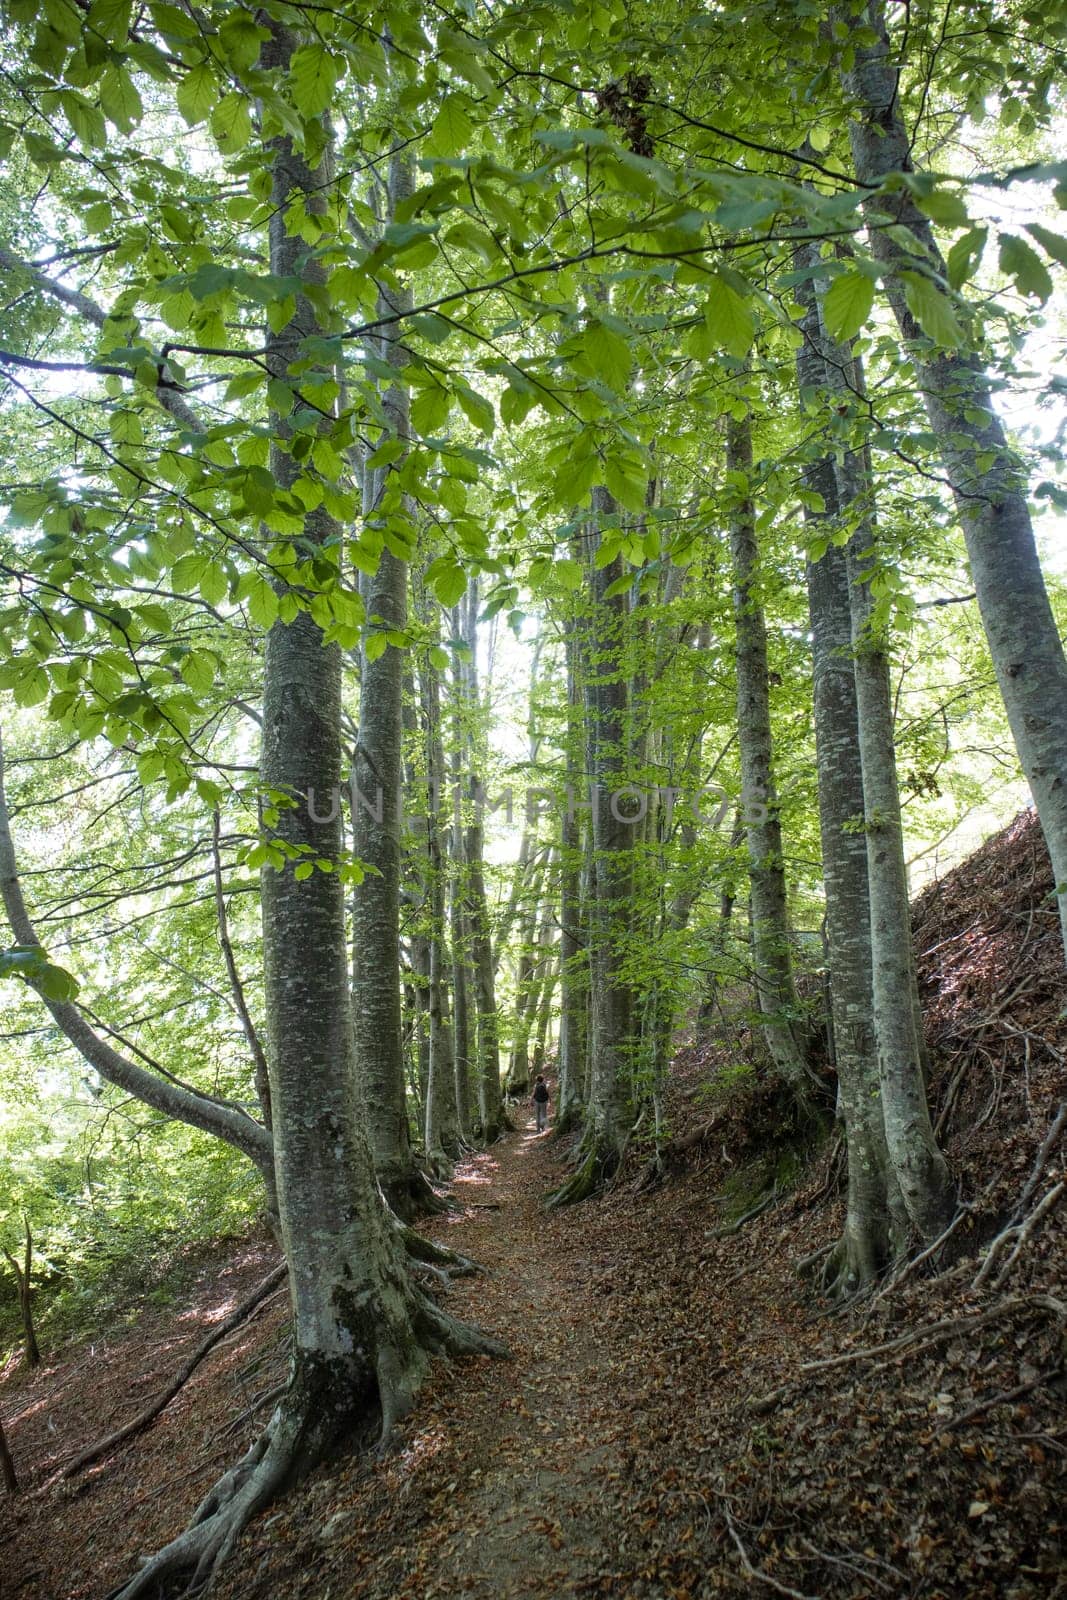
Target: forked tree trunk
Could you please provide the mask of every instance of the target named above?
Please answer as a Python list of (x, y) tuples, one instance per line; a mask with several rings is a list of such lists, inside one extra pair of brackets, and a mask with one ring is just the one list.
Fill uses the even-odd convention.
[[(924, 1079), (911, 935), (909, 898), (896, 767), (891, 681), (884, 640), (872, 626), (873, 605), (868, 580), (872, 561), (877, 559), (878, 538), (870, 470), (862, 449), (840, 450), (834, 459), (837, 506), (854, 528), (846, 549), (851, 641), (858, 722), (870, 914), (872, 1007), (886, 1148), (903, 1209), (914, 1228), (927, 1240), (937, 1236), (949, 1220), (955, 1203), (954, 1185), (932, 1132)], [(848, 351), (830, 341), (819, 317), (824, 378), (838, 408), (849, 409), (854, 397), (863, 395), (863, 373)], [(893, 1184), (888, 1183), (887, 1205), (893, 1218)]]
[(729, 529), (733, 574), (738, 730), (742, 790), (749, 858), (751, 938), (755, 985), (765, 1041), (778, 1074), (802, 1098), (806, 1093), (808, 1069), (796, 1022), (797, 1008), (790, 951), (787, 900), (780, 816), (774, 776), (765, 620), (757, 589), (759, 561), (750, 484), (753, 464), (750, 419), (729, 417), (726, 422), (728, 483), (730, 495)]
[[(920, 211), (910, 190), (903, 184), (892, 194), (875, 197), (866, 206), (874, 255), (891, 270), (886, 288), (921, 386), (926, 407), (956, 499), (979, 609), (1016, 748), (1033, 796), (1052, 861), (1065, 949), (1067, 945), (1067, 661), (1044, 583), (1027, 500), (1024, 469), (1011, 450), (994, 406), (990, 384), (977, 356), (940, 350), (924, 337), (907, 304), (900, 271), (945, 276), (946, 269), (928, 218)], [(889, 172), (913, 170), (910, 143), (902, 116), (898, 69), (891, 59), (882, 0), (873, 0), (864, 8), (835, 7), (838, 22), (850, 31), (863, 27), (874, 31), (873, 44), (849, 38), (854, 62), (841, 75), (857, 109), (850, 136), (857, 179), (876, 186)]]
[[(823, 1285), (835, 1292), (852, 1293), (877, 1277), (906, 1241), (907, 1225), (886, 1145), (877, 1054), (872, 1015), (871, 931), (866, 838), (861, 828), (864, 806), (847, 564), (844, 548), (831, 542), (819, 558), (807, 564), (807, 581), (813, 657), (813, 706), (832, 1024), (848, 1165), (848, 1195), (843, 1235), (823, 1273)], [(807, 308), (802, 328), (805, 342), (796, 357), (801, 394), (825, 395), (829, 389), (814, 284), (809, 280), (795, 291)], [(806, 487), (822, 496), (823, 510), (808, 513), (809, 523), (830, 538), (840, 530), (840, 508), (832, 455), (816, 459), (805, 472)], [(818, 264), (818, 246), (798, 252), (798, 266)]]
[[(261, 777), (266, 790), (290, 798), (275, 814), (271, 833), (288, 855), (284, 865), (264, 867), (262, 889), (266, 997), (280, 1218), (292, 1298), (293, 1351), (289, 1388), (260, 1440), (206, 1497), (189, 1528), (147, 1563), (122, 1592), (122, 1600), (156, 1592), (190, 1574), (192, 1589), (209, 1580), (251, 1515), (290, 1482), (309, 1471), (337, 1441), (388, 1433), (395, 1418), (410, 1405), (432, 1350), (486, 1350), (487, 1341), (448, 1318), (409, 1282), (399, 1230), (382, 1203), (356, 1094), (346, 944), (340, 817), (321, 820), (310, 794), (331, 794), (341, 778), (341, 654), (303, 610), (291, 623), (275, 622), (266, 641)], [(274, 177), (270, 239), (272, 272), (312, 285), (324, 282), (323, 267), (286, 228), (287, 210), (296, 199), (310, 210), (325, 210), (331, 174), (328, 157), (313, 171), (283, 136), (269, 144)], [(301, 293), (292, 321), (268, 342), (270, 372), (283, 382), (320, 328), (312, 303)], [(274, 21), (260, 60), (264, 70), (283, 81), (296, 42), (289, 31)], [(291, 485), (301, 469), (285, 447), (286, 423), (272, 417), (272, 472), (281, 486)], [(338, 549), (340, 529), (321, 508), (306, 517), (302, 538), (321, 547)], [(333, 865), (297, 882), (294, 864), (307, 858)]]

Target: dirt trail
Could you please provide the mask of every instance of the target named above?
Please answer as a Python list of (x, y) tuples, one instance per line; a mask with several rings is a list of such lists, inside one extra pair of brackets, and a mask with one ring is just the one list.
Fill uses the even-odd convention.
[[(389, 1456), (378, 1464), (356, 1459), (339, 1465), (251, 1532), (244, 1576), (222, 1586), (230, 1600), (260, 1600), (269, 1594), (329, 1600), (497, 1600), (500, 1596), (553, 1597), (588, 1594), (683, 1596), (689, 1591), (658, 1580), (675, 1569), (671, 1532), (638, 1504), (637, 1485), (628, 1485), (636, 1453), (657, 1433), (656, 1393), (643, 1374), (633, 1280), (620, 1282), (620, 1252), (610, 1207), (598, 1203), (558, 1214), (544, 1212), (544, 1196), (567, 1172), (551, 1139), (534, 1135), (532, 1123), (459, 1169), (452, 1188), (459, 1210), (429, 1231), (482, 1263), (487, 1274), (455, 1283), (448, 1308), (504, 1338), (513, 1354), (510, 1362), (482, 1360), (436, 1370)], [(685, 1491), (667, 1488), (674, 1506), (685, 1511)]]

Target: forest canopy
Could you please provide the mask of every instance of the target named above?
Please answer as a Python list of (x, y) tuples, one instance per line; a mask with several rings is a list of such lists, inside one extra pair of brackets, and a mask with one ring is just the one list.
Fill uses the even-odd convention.
[(168, 1276), (183, 1253), (268, 1216), (285, 1255), (294, 1317), (291, 1377), (262, 1436), (189, 1527), (123, 1589), (123, 1598), (212, 1577), (250, 1517), (343, 1440), (387, 1438), (437, 1355), (503, 1354), (498, 1340), (451, 1315), (432, 1291), (470, 1263), (417, 1232), (462, 1154), (494, 1145), (540, 1072), (552, 1079), (554, 1130), (574, 1144), (552, 1209), (590, 1200), (636, 1157), (650, 1185), (667, 1180), (675, 1145), (667, 1088), (678, 1030), (744, 1017), (752, 1049), (736, 1074), (769, 1082), (793, 1160), (843, 1129), (846, 1204), (819, 1288), (839, 1300), (862, 1294), (955, 1226), (960, 1194), (927, 1103), (930, 1071), (909, 921), (910, 895), (1032, 800), (1053, 871), (1040, 926), (1067, 939), (1067, 692), (1064, 510), (1065, 16), (1060, 5), (821, 3), (662, 6), (637, 0), (407, 6), (8, 0), (0, 77), (0, 884), (10, 933), (0, 954), (0, 1237), (11, 1263), (11, 1341), (37, 1272), (42, 1326), (62, 1333)]

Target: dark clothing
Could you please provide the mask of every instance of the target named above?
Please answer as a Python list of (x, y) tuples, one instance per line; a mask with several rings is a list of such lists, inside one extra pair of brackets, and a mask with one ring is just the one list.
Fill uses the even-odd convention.
[(542, 1083), (535, 1084), (533, 1092), (533, 1099), (535, 1103), (547, 1104), (550, 1098), (549, 1092), (546, 1084)]

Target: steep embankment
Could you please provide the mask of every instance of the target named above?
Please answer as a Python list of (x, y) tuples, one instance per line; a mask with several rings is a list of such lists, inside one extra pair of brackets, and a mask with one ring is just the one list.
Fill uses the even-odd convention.
[[(544, 1215), (539, 1200), (558, 1177), (561, 1151), (524, 1130), (457, 1174), (457, 1212), (429, 1229), (491, 1269), (452, 1288), (450, 1305), (504, 1335), (516, 1359), (438, 1369), (386, 1458), (341, 1460), (252, 1527), (220, 1592), (230, 1600), (430, 1600), (434, 1597), (609, 1595), (645, 1600), (720, 1595), (1031, 1597), (1067, 1594), (1062, 1555), (1065, 1473), (1063, 1288), (1067, 1250), (1053, 1210), (1038, 1215), (1013, 1262), (1010, 1239), (978, 1286), (979, 1250), (1009, 1219), (1029, 1186), (1022, 1215), (1031, 1220), (1062, 1177), (1062, 1145), (1035, 1168), (1037, 1150), (1067, 1089), (1061, 970), (1039, 838), (1024, 817), (921, 899), (916, 908), (917, 947), (935, 1057), (931, 1094), (967, 1208), (949, 1246), (953, 1264), (922, 1262), (874, 1300), (843, 1314), (821, 1304), (793, 1267), (834, 1237), (840, 1221), (840, 1152), (831, 1142), (792, 1193), (734, 1233), (727, 1214), (745, 1207), (740, 1167), (767, 1096), (760, 1085), (723, 1101), (715, 1086), (745, 1039), (707, 1040), (681, 1054), (674, 1086), (676, 1124), (693, 1135), (668, 1185), (643, 1193), (638, 1162), (611, 1194), (569, 1212)], [(249, 1410), (281, 1374), (280, 1303), (222, 1347), (155, 1428), (67, 1488), (24, 1499), (0, 1546), (5, 1596), (99, 1600), (152, 1545), (184, 1523), (202, 1488), (255, 1430)], [(267, 1269), (262, 1252), (205, 1281), (185, 1313), (144, 1320), (104, 1351), (81, 1349), (66, 1366), (0, 1389), (13, 1447), (29, 1482), (136, 1405), (217, 1315)]]

